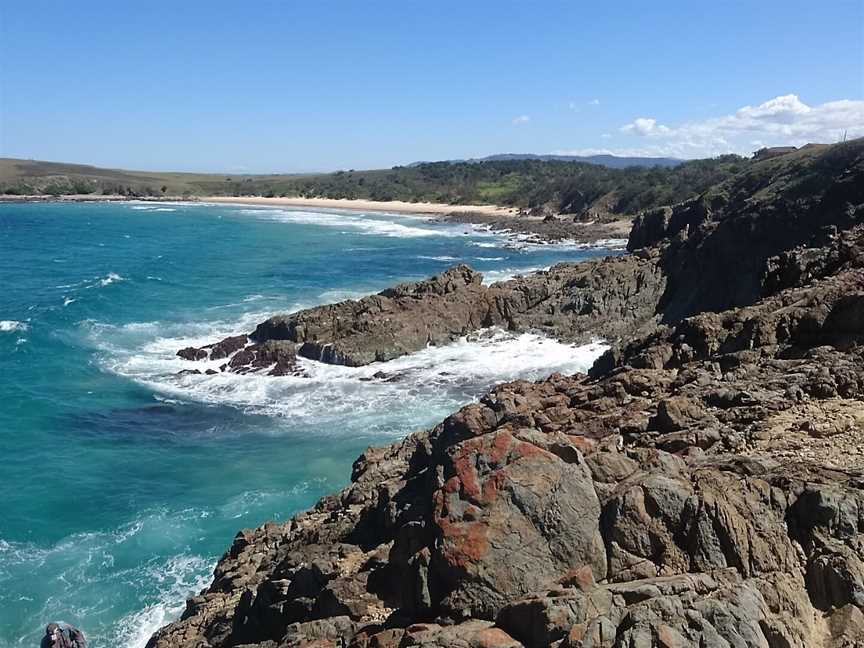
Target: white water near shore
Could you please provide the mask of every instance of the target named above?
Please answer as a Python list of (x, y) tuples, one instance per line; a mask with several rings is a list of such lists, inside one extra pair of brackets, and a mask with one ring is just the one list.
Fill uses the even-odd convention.
[[(218, 326), (213, 333), (178, 337), (159, 337), (146, 341), (146, 333), (161, 328), (157, 323), (125, 327), (121, 330), (93, 329), (95, 335), (104, 337), (100, 344), (109, 351), (102, 360), (110, 371), (134, 380), (171, 399), (233, 406), (247, 413), (290, 418), (293, 424), (305, 419), (311, 425), (335, 424), (346, 417), (370, 416), (368, 431), (387, 431), (377, 420), (377, 414), (400, 410), (399, 419), (423, 418), (422, 413), (473, 399), (498, 382), (517, 378), (538, 379), (554, 372), (572, 373), (586, 370), (608, 346), (599, 341), (579, 346), (566, 344), (532, 333), (513, 334), (497, 329), (488, 329), (460, 339), (449, 345), (429, 348), (385, 363), (375, 363), (358, 368), (329, 365), (301, 358), (298, 363), (307, 376), (270, 377), (264, 372), (243, 375), (226, 372), (210, 375), (178, 375), (183, 369), (218, 370), (225, 360), (192, 362), (176, 357), (176, 351), (186, 346), (198, 346), (218, 340), (221, 336), (249, 331), (253, 315), (232, 327)], [(122, 349), (110, 340), (123, 337), (141, 340), (140, 346)], [(380, 372), (387, 374), (383, 379), (373, 377)]]
[[(83, 626), (94, 648), (142, 648), (151, 634), (180, 613), (186, 598), (210, 582), (213, 565), (238, 528), (284, 519), (345, 485), (352, 461), (368, 444), (380, 445), (438, 422), (500, 381), (586, 370), (605, 347), (601, 342), (572, 347), (536, 334), (486, 330), (385, 363), (355, 369), (300, 360), (306, 376), (273, 377), (259, 374), (177, 375), (182, 369), (216, 367), (221, 363), (190, 363), (175, 356), (178, 348), (208, 344), (233, 334), (248, 333), (270, 315), (370, 294), (401, 281), (420, 279), (462, 262), (484, 272), (486, 283), (565, 261), (603, 254), (565, 245), (543, 245), (461, 224), (444, 224), (419, 216), (234, 205), (113, 203), (104, 204), (4, 206), (16, 221), (30, 223), (13, 259), (7, 306), (0, 315), (0, 344), (6, 344), (10, 365), (4, 393), (16, 406), (0, 412), (0, 424), (17, 432), (7, 438), (7, 454), (21, 457), (0, 480), (9, 493), (11, 511), (0, 546), (0, 645), (31, 646), (48, 618)], [(31, 466), (59, 460), (74, 470), (34, 476)]]
[[(175, 356), (178, 348), (205, 344), (226, 335), (248, 331), (265, 313), (249, 315), (232, 324), (222, 322), (199, 326), (191, 335), (160, 336), (172, 328), (158, 322), (127, 325), (118, 329), (89, 324), (89, 336), (103, 349), (102, 362), (106, 369), (133, 380), (161, 395), (159, 399), (176, 406), (191, 402), (234, 407), (248, 414), (263, 415), (287, 421), (285, 426), (276, 428), (275, 434), (295, 434), (298, 429), (314, 429), (337, 440), (342, 435), (398, 436), (415, 421), (431, 421), (484, 394), (495, 383), (519, 378), (538, 379), (555, 372), (572, 373), (586, 370), (608, 346), (599, 341), (580, 346), (564, 344), (532, 333), (514, 335), (498, 329), (488, 329), (460, 339), (447, 346), (433, 347), (391, 361), (355, 368), (328, 365), (303, 359), (299, 362), (309, 377), (275, 377), (259, 374), (176, 375), (180, 370), (215, 368), (224, 361), (187, 362)], [(127, 648), (142, 648), (153, 632), (178, 616), (187, 595), (209, 584), (212, 565), (203, 563), (204, 557), (180, 555), (148, 576), (159, 581), (159, 601), (121, 620), (116, 641)], [(228, 502), (218, 514), (238, 515), (252, 500), (260, 509), (260, 499), (278, 495), (250, 491), (234, 502)], [(383, 370), (388, 376), (383, 380), (372, 377)]]

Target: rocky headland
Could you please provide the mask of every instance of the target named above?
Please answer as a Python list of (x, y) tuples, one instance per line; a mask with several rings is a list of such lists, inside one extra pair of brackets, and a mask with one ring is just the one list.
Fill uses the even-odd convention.
[(587, 244), (595, 244), (599, 241), (627, 239), (631, 226), (631, 219), (616, 214), (588, 212), (577, 214), (559, 214), (540, 209), (506, 215), (458, 211), (452, 212), (440, 218), (442, 222), (468, 224), (485, 227), (490, 230), (519, 236), (524, 240), (539, 242), (569, 242)]
[(864, 646), (864, 141), (807, 149), (753, 163), (745, 172), (687, 202), (642, 214), (633, 225), (628, 256), (554, 267), (547, 272), (486, 287), (467, 267), (456, 267), (429, 281), (407, 284), (358, 301), (325, 306), (266, 321), (249, 335), (180, 353), (193, 359), (226, 359), (226, 370), (290, 371), (296, 355), (353, 366), (388, 359), (488, 326), (543, 332), (570, 341), (599, 335), (616, 343), (586, 374), (504, 384), (434, 427), (385, 448), (371, 448), (355, 461), (350, 486), (290, 520), (241, 531), (217, 566), (211, 586), (189, 601), (181, 618), (153, 635), (148, 648), (230, 646), (391, 648), (413, 646), (608, 648), (675, 647), (850, 648)]

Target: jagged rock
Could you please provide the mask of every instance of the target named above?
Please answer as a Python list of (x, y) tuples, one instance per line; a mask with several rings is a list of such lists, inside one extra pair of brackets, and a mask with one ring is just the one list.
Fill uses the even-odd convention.
[(248, 340), (247, 335), (237, 335), (225, 339), (215, 344), (210, 347), (210, 359), (213, 360), (226, 358), (241, 349), (247, 344)]
[(253, 344), (237, 352), (230, 360), (229, 367), (234, 372), (243, 373), (273, 366), (268, 375), (281, 376), (297, 372), (295, 345), (291, 342), (276, 340), (269, 340), (260, 344)]
[[(552, 583), (574, 565), (587, 564), (598, 578), (606, 574), (606, 557), (598, 523), (600, 506), (593, 487), (590, 474), (578, 450), (574, 450), (571, 463), (503, 429), (450, 447), (443, 462), (443, 486), (432, 495), (433, 507), (430, 528), (434, 541), (429, 547), (430, 599), (433, 606), (457, 617), (461, 615), (492, 619), (507, 600)], [(399, 550), (398, 540), (393, 552)]]
[(181, 349), (177, 352), (177, 356), (187, 360), (194, 361), (203, 360), (208, 358), (208, 354), (207, 350), (193, 347), (188, 347)]
[[(642, 218), (630, 242), (654, 246), (624, 260), (608, 260), (484, 288), (464, 269), (430, 285), (411, 284), (364, 301), (368, 307), (406, 300), (421, 311), (440, 299), (453, 299), (456, 313), (472, 308), (461, 301), (467, 290), (514, 331), (532, 322), (553, 333), (571, 326), (571, 337), (598, 321), (612, 331), (641, 332), (605, 355), (586, 377), (554, 375), (543, 381), (505, 383), (435, 426), (385, 448), (369, 449), (356, 461), (349, 486), (286, 523), (241, 532), (215, 570), (213, 585), (189, 601), (181, 619), (153, 635), (149, 648), (331, 646), (374, 648), (413, 646), (605, 648), (673, 647), (858, 648), (864, 636), (864, 285), (864, 141), (825, 149), (809, 148), (754, 164), (754, 170), (681, 205)], [(375, 316), (353, 316), (362, 300), (329, 312), (351, 312), (346, 331), (362, 320), (383, 341)], [(365, 353), (374, 348), (349, 335), (339, 353)], [(283, 324), (318, 321), (308, 313)], [(731, 285), (708, 295), (721, 277)]]
[[(583, 264), (559, 264), (550, 269), (487, 287), (481, 283), (482, 275), (463, 265), (456, 266), (429, 280), (401, 285), (361, 299), (307, 309), (290, 315), (274, 316), (259, 325), (249, 337), (258, 346), (269, 342), (294, 343), (298, 356), (330, 364), (357, 366), (388, 360), (434, 345), (444, 345), (484, 327), (498, 326), (517, 332), (536, 330), (564, 340), (582, 342), (601, 336), (616, 339), (630, 333), (650, 320), (665, 284), (656, 262), (633, 257), (613, 257)], [(181, 349), (177, 355), (191, 360), (224, 358), (234, 353), (241, 355), (234, 364), (239, 367), (249, 367), (256, 345), (244, 348), (245, 336), (234, 336), (209, 347)]]
[(259, 343), (268, 340), (289, 340), (300, 345), (298, 351), (300, 356), (328, 363), (355, 366), (391, 359), (423, 348), (430, 344), (444, 344), (481, 327), (496, 323), (484, 298), (485, 288), (481, 284), (482, 276), (462, 264), (452, 268), (429, 280), (401, 285), (362, 299), (308, 309), (288, 316), (276, 316), (259, 325), (250, 337)]

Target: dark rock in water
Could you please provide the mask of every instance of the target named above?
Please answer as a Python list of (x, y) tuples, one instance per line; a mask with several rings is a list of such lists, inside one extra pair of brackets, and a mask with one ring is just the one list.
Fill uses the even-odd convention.
[(360, 366), (376, 361), (384, 361), (419, 350), (430, 344), (445, 344), (473, 330), (492, 323), (488, 304), (484, 298), (485, 288), (480, 284), (481, 276), (466, 266), (457, 266), (429, 280), (401, 285), (362, 299), (308, 309), (288, 316), (276, 316), (259, 325), (251, 336), (257, 343), (269, 340), (289, 340), (299, 344), (298, 354), (307, 358), (333, 364)]
[(187, 360), (196, 361), (209, 359), (212, 360), (227, 358), (248, 344), (248, 337), (245, 335), (240, 335), (227, 338), (217, 343), (199, 348), (191, 347), (187, 347), (178, 351), (177, 356)]
[(275, 340), (269, 340), (260, 344), (253, 344), (237, 352), (231, 359), (228, 366), (233, 372), (244, 373), (261, 369), (272, 366), (271, 370), (267, 375), (280, 376), (296, 373), (296, 354), (294, 342)]
[(372, 380), (383, 382), (396, 382), (402, 379), (404, 375), (399, 373), (395, 374), (390, 374), (383, 371), (377, 371), (369, 377), (361, 377), (360, 380), (365, 382), (374, 381)]
[[(228, 362), (220, 366), (220, 371), (228, 370), (238, 373), (246, 373), (273, 366), (268, 374), (273, 376), (296, 375), (301, 373), (296, 364), (296, 352), (294, 343), (280, 340), (269, 340), (262, 343), (248, 345), (248, 336), (233, 336), (215, 344), (198, 349), (190, 347), (178, 351), (177, 355), (190, 360), (199, 360), (208, 358), (208, 349), (210, 359), (229, 358)], [(200, 370), (185, 370), (179, 373), (200, 373)], [(216, 370), (208, 369), (206, 374), (216, 374)]]
[(233, 371), (238, 372), (242, 369), (251, 369), (251, 366), (256, 357), (256, 354), (252, 348), (244, 348), (233, 355), (227, 366)]
[[(581, 264), (559, 264), (549, 270), (487, 287), (481, 284), (481, 275), (463, 265), (456, 266), (429, 280), (401, 285), (366, 298), (307, 309), (290, 315), (273, 317), (260, 324), (249, 338), (258, 344), (273, 340), (295, 343), (298, 356), (330, 364), (356, 366), (385, 361), (435, 345), (444, 345), (484, 327), (499, 326), (516, 332), (540, 331), (563, 340), (583, 343), (598, 336), (614, 339), (630, 334), (650, 321), (666, 284), (655, 258), (615, 257)], [(213, 351), (240, 347), (241, 336), (212, 345)], [(237, 366), (246, 366), (251, 362), (247, 353)]]
[(215, 344), (210, 347), (210, 359), (215, 360), (229, 357), (232, 354), (243, 348), (247, 344), (248, 340), (247, 335), (239, 335), (227, 338)]
[(178, 351), (176, 355), (184, 359), (192, 361), (204, 360), (208, 358), (208, 353), (205, 349), (201, 349), (192, 347), (187, 347)]
[(184, 369), (186, 370), (182, 370), (177, 373), (178, 376), (189, 375), (199, 375), (203, 372), (197, 369)]
[[(587, 375), (553, 375), (539, 382), (507, 382), (433, 427), (384, 448), (369, 448), (354, 464), (350, 486), (283, 523), (241, 531), (216, 568), (211, 586), (188, 602), (182, 617), (152, 636), (148, 648), (348, 646), (352, 648), (416, 646), (634, 648), (638, 646), (729, 648), (731, 646), (852, 648), (864, 637), (864, 142), (808, 148), (756, 164), (753, 169), (649, 225), (642, 225), (640, 257), (563, 267), (525, 280), (468, 289), (515, 331), (544, 311), (548, 329), (577, 335), (594, 320), (609, 331), (630, 331)], [(341, 350), (376, 349), (385, 332), (355, 306), (330, 313), (351, 313), (350, 322), (364, 322), (378, 342), (367, 348), (350, 335)], [(717, 294), (689, 293), (716, 285), (723, 271), (730, 285)], [(273, 328), (325, 319), (304, 315)], [(766, 222), (778, 228), (776, 242), (768, 241)], [(466, 309), (458, 286), (448, 294)], [(397, 305), (375, 300), (385, 314)]]

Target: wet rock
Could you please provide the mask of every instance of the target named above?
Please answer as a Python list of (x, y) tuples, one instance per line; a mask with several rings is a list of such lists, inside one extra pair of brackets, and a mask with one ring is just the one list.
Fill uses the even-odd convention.
[(227, 338), (215, 344), (210, 347), (210, 359), (214, 360), (226, 358), (241, 349), (247, 344), (248, 340), (247, 335), (240, 335)]
[[(498, 326), (516, 332), (539, 330), (555, 337), (576, 342), (586, 342), (598, 336), (617, 338), (632, 332), (650, 320), (665, 285), (662, 275), (655, 262), (634, 257), (615, 257), (582, 264), (558, 264), (551, 269), (488, 287), (481, 283), (482, 275), (463, 265), (456, 266), (429, 280), (402, 285), (356, 301), (351, 300), (273, 317), (261, 323), (249, 337), (256, 344), (279, 341), (294, 343), (298, 356), (329, 364), (358, 366), (387, 361), (432, 345), (444, 345), (484, 327)], [(208, 351), (211, 359), (227, 357), (243, 348), (246, 343), (244, 336), (236, 336), (209, 347), (182, 350), (183, 357), (203, 359)]]
[(192, 347), (187, 347), (177, 351), (177, 356), (187, 360), (194, 361), (203, 360), (208, 358), (208, 353), (205, 349), (201, 349)]

